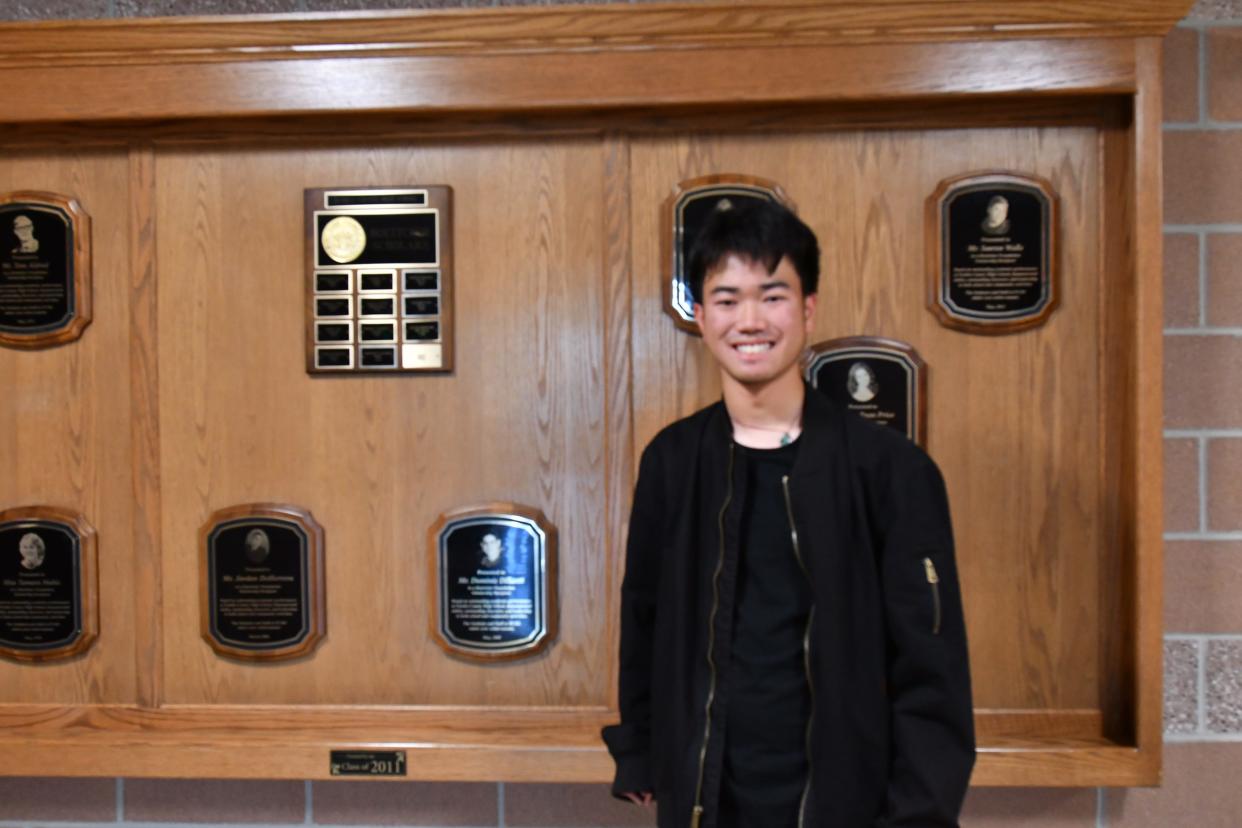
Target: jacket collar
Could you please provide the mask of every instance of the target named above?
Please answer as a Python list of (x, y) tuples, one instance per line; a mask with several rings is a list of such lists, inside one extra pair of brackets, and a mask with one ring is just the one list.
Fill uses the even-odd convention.
[[(842, 410), (818, 391), (804, 384), (804, 400), (802, 425), (798, 454), (791, 476), (798, 480), (816, 476), (824, 472), (827, 467), (821, 462), (824, 457), (839, 454), (844, 451)], [(709, 446), (726, 451), (733, 440), (731, 423), (726, 406), (722, 399), (709, 408), (706, 435)], [(819, 462), (811, 458), (820, 458)]]

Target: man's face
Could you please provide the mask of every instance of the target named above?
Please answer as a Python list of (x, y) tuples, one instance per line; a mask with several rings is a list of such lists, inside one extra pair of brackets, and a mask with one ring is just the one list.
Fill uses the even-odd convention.
[(1008, 204), (1003, 201), (996, 201), (989, 205), (987, 212), (990, 225), (996, 226), (1001, 224), (1005, 221), (1007, 216)]
[(22, 556), (27, 559), (31, 559), (35, 557), (37, 553), (37, 544), (31, 536), (27, 535), (22, 537), (19, 542), (19, 551)]
[(481, 542), (483, 551), (488, 560), (495, 560), (500, 556), (501, 548), (501, 542), (497, 537), (491, 534), (488, 534), (483, 537)]
[(727, 377), (755, 389), (799, 370), (799, 361), (811, 329), (816, 300), (815, 296), (803, 296), (798, 275), (788, 258), (782, 258), (774, 272), (769, 274), (764, 265), (730, 254), (722, 265), (706, 275), (702, 290), (703, 302), (694, 306), (696, 320), (705, 343)]

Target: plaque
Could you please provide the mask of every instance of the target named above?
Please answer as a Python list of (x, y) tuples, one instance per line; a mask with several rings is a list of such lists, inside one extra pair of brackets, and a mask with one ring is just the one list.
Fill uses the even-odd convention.
[(0, 657), (32, 662), (72, 657), (87, 650), (98, 636), (97, 564), (95, 531), (80, 514), (52, 507), (40, 506), (0, 511)]
[(0, 194), (0, 345), (21, 348), (41, 348), (77, 340), (91, 320), (90, 257), (91, 232), (90, 219), (74, 198), (46, 192), (23, 191)]
[(678, 328), (697, 335), (699, 331), (694, 319), (694, 301), (690, 291), (686, 271), (693, 246), (708, 217), (717, 209), (726, 209), (749, 200), (778, 201), (793, 210), (794, 206), (777, 183), (747, 175), (723, 174), (700, 177), (681, 182), (663, 205), (661, 245), (662, 251), (665, 310)]
[(927, 367), (914, 348), (903, 342), (886, 338), (858, 336), (835, 339), (813, 345), (805, 369), (805, 378), (812, 387), (844, 407), (871, 421), (897, 429), (922, 446), (926, 441), (925, 399)]
[(1042, 325), (1059, 303), (1056, 266), (1057, 199), (1050, 183), (1041, 178), (1010, 173), (984, 173), (944, 180), (927, 202), (929, 307), (944, 326), (977, 334), (1004, 334)]
[(307, 372), (313, 375), (377, 373), (448, 372), (453, 366), (451, 189), (445, 185), (377, 188), (307, 189), (305, 193), (307, 276), (307, 311), (306, 348)]
[(406, 776), (407, 760), (405, 751), (363, 751), (331, 750), (330, 755), (330, 776)]
[(202, 555), (202, 637), (219, 655), (248, 660), (278, 660), (299, 657), (312, 652), (327, 631), (324, 580), (324, 532), (310, 513), (295, 506), (272, 504), (250, 504), (231, 507), (214, 513), (200, 531)]
[(435, 639), (448, 653), (478, 660), (493, 660), (529, 656), (542, 650), (555, 637), (556, 613), (556, 530), (538, 510), (507, 503), (459, 509), (441, 516), (429, 531), (432, 596), (432, 628)]

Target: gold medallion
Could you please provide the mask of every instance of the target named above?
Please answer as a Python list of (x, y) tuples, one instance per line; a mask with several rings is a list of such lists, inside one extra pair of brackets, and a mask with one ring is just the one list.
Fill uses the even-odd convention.
[(333, 261), (343, 264), (357, 259), (366, 248), (366, 234), (362, 225), (350, 216), (338, 216), (325, 225), (321, 234), (321, 243), (324, 250)]

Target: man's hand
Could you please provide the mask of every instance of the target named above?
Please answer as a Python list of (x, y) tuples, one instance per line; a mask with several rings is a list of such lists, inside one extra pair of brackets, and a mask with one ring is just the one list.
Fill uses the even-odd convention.
[(650, 792), (643, 792), (639, 793), (633, 792), (626, 792), (623, 795), (635, 804), (643, 806), (650, 806), (653, 801), (653, 794)]

